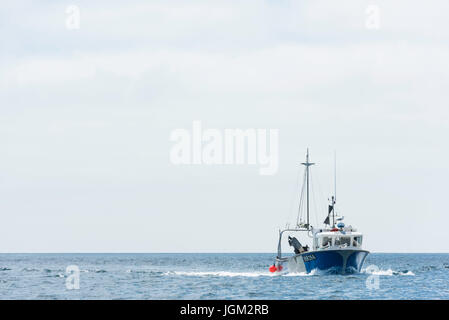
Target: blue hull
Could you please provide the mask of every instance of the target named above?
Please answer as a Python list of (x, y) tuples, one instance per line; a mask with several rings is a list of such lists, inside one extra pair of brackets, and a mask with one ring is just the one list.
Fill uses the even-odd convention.
[(306, 252), (293, 257), (289, 260), (289, 268), (293, 271), (306, 272), (308, 273), (316, 269), (329, 271), (337, 273), (347, 273), (360, 272), (363, 264), (369, 252), (364, 250), (352, 249), (338, 249), (334, 250), (325, 250)]

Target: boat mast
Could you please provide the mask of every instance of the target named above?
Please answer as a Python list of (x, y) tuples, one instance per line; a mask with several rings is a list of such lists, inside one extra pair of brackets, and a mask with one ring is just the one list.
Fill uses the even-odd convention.
[(335, 228), (335, 206), (337, 198), (336, 196), (337, 180), (337, 175), (336, 158), (336, 151), (334, 151), (334, 197), (332, 197), (333, 207), (333, 228)]
[(309, 167), (315, 163), (309, 163), (309, 151), (307, 148), (306, 161), (306, 162), (301, 164), (306, 166), (306, 182), (307, 198), (306, 202), (307, 212), (307, 227), (308, 231), (310, 227), (309, 220)]

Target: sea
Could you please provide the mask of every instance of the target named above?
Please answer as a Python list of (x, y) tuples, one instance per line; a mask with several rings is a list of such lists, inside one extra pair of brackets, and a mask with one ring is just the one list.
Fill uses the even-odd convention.
[(371, 253), (366, 260), (361, 272), (343, 275), (330, 272), (292, 273), (285, 271), (278, 273), (270, 273), (268, 269), (273, 262), (275, 254), (271, 253), (127, 253), (118, 254), (94, 253), (58, 254), (0, 254), (0, 299), (174, 299), (278, 299), (287, 300), (322, 299), (449, 299), (449, 254), (421, 254)]

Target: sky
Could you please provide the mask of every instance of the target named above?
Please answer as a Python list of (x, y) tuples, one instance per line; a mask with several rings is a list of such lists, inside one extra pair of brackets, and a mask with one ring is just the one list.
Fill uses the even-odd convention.
[[(286, 1), (129, 1), (3, 1), (0, 22), (0, 252), (275, 252), (279, 228), (296, 221), (298, 180), (307, 147), (315, 164), (312, 170), (314, 193), (312, 225), (325, 219), (327, 200), (333, 191), (333, 155), (337, 149), (337, 205), (346, 222), (364, 233), (364, 248), (374, 252), (447, 252), (449, 240), (447, 207), (449, 111), (449, 41), (448, 1), (435, 1)], [(256, 165), (176, 165), (170, 160), (171, 132), (181, 129), (191, 130), (195, 120), (214, 130), (259, 128), (279, 130), (278, 171), (271, 175), (261, 175)], [(79, 9), (79, 29), (67, 23), (72, 5)]]

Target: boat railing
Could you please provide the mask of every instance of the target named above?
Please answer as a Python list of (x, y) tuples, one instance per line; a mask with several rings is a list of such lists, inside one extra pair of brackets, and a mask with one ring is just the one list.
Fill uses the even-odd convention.
[(276, 258), (280, 261), (284, 261), (288, 258), (283, 258), (282, 255), (282, 244), (281, 246), (282, 241), (282, 237), (285, 231), (286, 232), (310, 232), (311, 230), (307, 228), (296, 228), (292, 229), (288, 228), (289, 229), (280, 230), (279, 234), (278, 251), (277, 256)]

